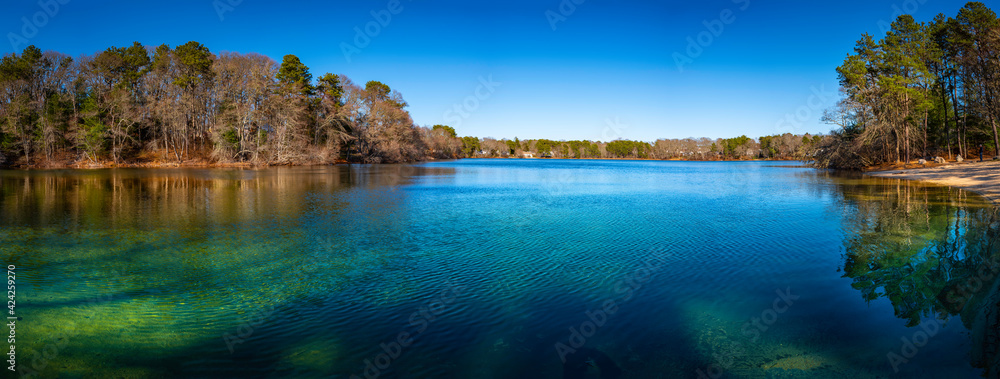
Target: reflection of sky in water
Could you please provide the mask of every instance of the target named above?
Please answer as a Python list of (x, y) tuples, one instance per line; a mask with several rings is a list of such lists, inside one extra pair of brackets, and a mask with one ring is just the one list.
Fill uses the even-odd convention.
[[(414, 339), (380, 375), (388, 378), (562, 377), (564, 370), (554, 345), (571, 339), (570, 327), (579, 328), (608, 299), (623, 299), (622, 283), (650, 257), (663, 265), (589, 337), (575, 362), (622, 369), (625, 377), (688, 376), (720, 367), (738, 377), (879, 377), (894, 373), (887, 357), (935, 317), (945, 324), (899, 371), (906, 376), (975, 376), (996, 357), (980, 350), (997, 339), (982, 308), (996, 301), (996, 280), (987, 281), (964, 302), (952, 304), (939, 298), (956, 292), (996, 254), (994, 209), (969, 192), (882, 179), (851, 177), (766, 163), (711, 163), (520, 160), (471, 160), (406, 166), (348, 166), (251, 170), (0, 171), (0, 257), (18, 266), (19, 360), (28, 369), (39, 352), (56, 345), (55, 356), (34, 366), (43, 375), (151, 376), (316, 377), (362, 375), (366, 365), (403, 331)], [(774, 312), (778, 291), (799, 296), (781, 313)], [(588, 366), (569, 373), (596, 378), (599, 369)], [(452, 302), (440, 301), (450, 288), (462, 289)]]

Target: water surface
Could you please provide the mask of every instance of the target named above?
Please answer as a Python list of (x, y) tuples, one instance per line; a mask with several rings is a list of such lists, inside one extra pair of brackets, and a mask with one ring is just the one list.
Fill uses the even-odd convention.
[(996, 374), (997, 305), (998, 221), (995, 208), (977, 195), (955, 189), (791, 167), (790, 163), (514, 160), (467, 160), (406, 165), (247, 169), (190, 169), (63, 171), (0, 171), (0, 263), (17, 266), (18, 367), (43, 377), (212, 377), (591, 378), (752, 377), (976, 377)]

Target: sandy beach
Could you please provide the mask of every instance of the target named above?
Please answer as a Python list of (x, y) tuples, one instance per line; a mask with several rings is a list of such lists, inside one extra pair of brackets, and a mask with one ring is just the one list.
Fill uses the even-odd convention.
[(1000, 206), (1000, 162), (996, 161), (977, 162), (955, 163), (935, 167), (869, 172), (868, 175), (880, 177), (905, 179), (910, 180), (919, 180), (942, 185), (966, 189), (982, 195)]

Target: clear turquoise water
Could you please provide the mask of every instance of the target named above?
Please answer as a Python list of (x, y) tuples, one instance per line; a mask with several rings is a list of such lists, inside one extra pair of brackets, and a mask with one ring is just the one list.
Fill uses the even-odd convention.
[[(17, 266), (18, 366), (41, 377), (269, 377), (520, 378), (624, 378), (727, 377), (979, 377), (996, 359), (996, 331), (988, 309), (999, 296), (992, 264), (1000, 253), (996, 209), (977, 196), (960, 190), (825, 172), (773, 162), (700, 163), (637, 161), (467, 160), (408, 165), (294, 168), (58, 171), (0, 171), (0, 264)], [(978, 289), (967, 285), (972, 278), (982, 279)], [(956, 293), (969, 301), (946, 300)]]

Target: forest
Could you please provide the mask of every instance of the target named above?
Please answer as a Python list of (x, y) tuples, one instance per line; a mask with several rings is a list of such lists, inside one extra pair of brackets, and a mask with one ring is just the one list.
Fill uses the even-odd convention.
[(838, 127), (822, 141), (815, 154), (815, 162), (818, 166), (848, 169), (859, 169), (888, 163), (909, 162), (915, 159), (939, 156), (949, 159), (977, 157), (981, 148), (991, 155), (1000, 149), (1000, 138), (997, 125), (1000, 114), (1000, 24), (995, 13), (981, 2), (969, 2), (953, 18), (940, 13), (930, 22), (917, 23), (911, 15), (898, 16), (881, 40), (865, 33), (837, 71), (840, 81), (842, 98), (834, 108), (826, 111), (822, 120)]
[(796, 135), (786, 133), (781, 135), (764, 136), (754, 139), (746, 136), (724, 139), (695, 138), (679, 139), (660, 139), (652, 143), (641, 141), (619, 140), (607, 142), (581, 141), (555, 141), (546, 139), (528, 140), (513, 139), (515, 140), (467, 137), (462, 138), (462, 157), (523, 157), (525, 153), (535, 157), (569, 159), (649, 159), (672, 160), (708, 160), (795, 159), (808, 160), (813, 154), (824, 136)]
[(753, 138), (660, 140), (653, 143), (623, 140), (606, 142), (503, 139), (460, 137), (454, 128), (444, 125), (416, 126), (401, 94), (380, 81), (370, 81), (361, 86), (342, 75), (327, 73), (316, 79), (298, 57), (287, 54), (280, 63), (260, 54), (212, 53), (206, 46), (194, 41), (173, 48), (166, 45), (147, 47), (137, 43), (75, 58), (30, 46), (20, 54), (9, 54), (0, 59), (0, 165), (23, 167), (103, 167), (136, 164), (161, 164), (184, 163), (274, 165), (328, 164), (341, 162), (386, 163), (476, 157), (583, 158), (681, 159), (711, 160), (726, 159), (789, 159), (809, 156), (820, 138), (790, 134)]
[(401, 95), (382, 82), (370, 81), (361, 86), (346, 77), (328, 73), (314, 80), (308, 68), (294, 55), (285, 56), (281, 64), (261, 54), (212, 53), (203, 44), (191, 42), (172, 48), (164, 44), (151, 49), (136, 42), (132, 46), (113, 47), (95, 55), (75, 58), (29, 46), (20, 55), (10, 54), (0, 59), (0, 161), (23, 167), (42, 167), (59, 162), (116, 165), (131, 162), (185, 162), (197, 159), (216, 163), (241, 162), (264, 165), (331, 163), (340, 160), (372, 163), (422, 160), (431, 148), (441, 157), (455, 155), (449, 148), (459, 143), (445, 136), (443, 130), (414, 126)]
[(969, 2), (953, 18), (941, 14), (922, 24), (909, 15), (898, 16), (881, 40), (865, 33), (837, 70), (842, 98), (821, 120), (837, 127), (828, 135), (782, 135), (720, 139), (697, 138), (645, 141), (556, 141), (459, 137), (455, 129), (444, 125), (418, 126), (411, 117), (401, 94), (379, 80), (357, 85), (346, 76), (327, 73), (316, 79), (296, 55), (286, 55), (280, 64), (268, 56), (227, 52), (213, 53), (204, 45), (193, 41), (176, 47), (132, 45), (76, 57), (28, 46), (23, 52), (0, 57), (0, 165), (20, 167), (103, 167), (142, 163), (159, 164), (184, 163), (274, 165), (324, 164), (341, 162), (386, 163), (473, 157), (610, 158), (715, 160), (736, 159), (802, 159), (821, 167), (857, 169), (936, 156), (972, 158), (982, 149), (991, 155), (1000, 149), (1000, 24), (995, 13), (980, 2)]

